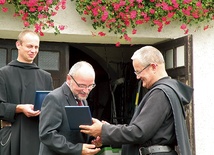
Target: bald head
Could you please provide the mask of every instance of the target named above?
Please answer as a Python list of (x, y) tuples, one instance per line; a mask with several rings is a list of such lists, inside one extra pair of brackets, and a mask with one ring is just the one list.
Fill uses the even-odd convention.
[(66, 82), (73, 94), (75, 98), (79, 99), (80, 100), (85, 100), (88, 96), (91, 90), (96, 86), (95, 81), (95, 72), (92, 66), (92, 65), (87, 62), (83, 61), (82, 61), (75, 63), (71, 68), (68, 75), (67, 76)]
[(141, 64), (142, 65), (144, 66), (150, 64), (163, 64), (165, 63), (164, 60), (163, 56), (159, 50), (154, 47), (150, 46), (145, 46), (141, 48), (136, 51), (131, 58), (133, 60), (138, 60)]
[(95, 72), (93, 67), (92, 66), (92, 65), (85, 61), (80, 61), (76, 63), (71, 67), (71, 68), (69, 72), (69, 74), (75, 77), (76, 76), (86, 76), (86, 77), (90, 75), (91, 76), (95, 77)]
[(166, 71), (165, 68), (165, 62), (162, 53), (157, 49), (151, 46), (145, 46), (136, 51), (131, 58), (133, 60), (132, 62), (135, 72), (137, 79), (139, 79), (142, 81), (143, 87), (147, 88), (151, 88), (151, 87), (155, 82), (164, 77), (168, 76)]

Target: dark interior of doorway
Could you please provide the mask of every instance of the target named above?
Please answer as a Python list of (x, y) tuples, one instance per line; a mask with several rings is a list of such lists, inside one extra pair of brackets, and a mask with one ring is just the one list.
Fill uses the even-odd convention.
[[(69, 62), (69, 67), (70, 67), (75, 63), (79, 61), (86, 61), (90, 63), (94, 67), (96, 75), (95, 82), (96, 82), (96, 86), (92, 91), (89, 96), (87, 100), (91, 110), (93, 117), (97, 118), (100, 120), (104, 120), (114, 124), (121, 123), (125, 124), (129, 122), (133, 114), (135, 107), (135, 99), (137, 90), (138, 82), (136, 79), (135, 75), (133, 73), (134, 71), (131, 62), (121, 64), (121, 68), (123, 69), (123, 82), (114, 87), (113, 82), (115, 85), (115, 81), (112, 82), (111, 77), (109, 77), (109, 75), (95, 59), (86, 53), (82, 51), (76, 47), (70, 46), (69, 51), (70, 55)], [(113, 93), (115, 101), (116, 109), (112, 109), (112, 89), (115, 88), (114, 92)], [(112, 115), (113, 111), (117, 112), (116, 113), (116, 116)]]

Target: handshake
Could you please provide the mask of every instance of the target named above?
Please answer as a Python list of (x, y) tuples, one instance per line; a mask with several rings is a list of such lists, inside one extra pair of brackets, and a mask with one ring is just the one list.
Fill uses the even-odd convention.
[(87, 134), (91, 136), (96, 137), (96, 139), (92, 140), (92, 144), (96, 145), (96, 147), (101, 147), (102, 145), (101, 135), (102, 131), (102, 125), (105, 124), (109, 124), (108, 122), (104, 121), (99, 121), (98, 119), (92, 118), (92, 125), (81, 125), (79, 126), (81, 130), (79, 131), (86, 134)]

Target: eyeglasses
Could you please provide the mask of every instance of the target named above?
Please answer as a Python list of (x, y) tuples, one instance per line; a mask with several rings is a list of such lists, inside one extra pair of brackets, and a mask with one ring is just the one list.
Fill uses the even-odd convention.
[(93, 89), (96, 85), (97, 84), (92, 84), (88, 86), (83, 84), (78, 84), (76, 80), (74, 79), (72, 75), (68, 74), (73, 80), (79, 88), (84, 89)]
[(137, 71), (133, 72), (137, 75), (138, 75), (144, 70), (151, 65), (149, 63), (147, 66), (142, 69), (143, 70), (136, 72)]

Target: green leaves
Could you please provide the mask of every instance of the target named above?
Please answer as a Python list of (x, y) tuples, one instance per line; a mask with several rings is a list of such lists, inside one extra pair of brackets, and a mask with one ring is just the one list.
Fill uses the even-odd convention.
[[(22, 19), (24, 27), (34, 27), (35, 31), (36, 33), (37, 31), (40, 35), (44, 35), (43, 31), (47, 29), (54, 28), (55, 32), (53, 33), (57, 34), (61, 32), (59, 31), (64, 29), (64, 26), (58, 26), (58, 27), (54, 25), (54, 21), (52, 18), (58, 11), (60, 7), (63, 9), (64, 9), (66, 4), (66, 0), (38, 0), (32, 0), (28, 1), (24, 0), (6, 0), (4, 4), (3, 5), (7, 3), (12, 5), (15, 7), (15, 11), (14, 15), (15, 17), (19, 17)], [(3, 12), (7, 12), (5, 10), (4, 8)]]
[[(209, 21), (214, 19), (214, 7), (213, 9), (214, 2), (211, 0), (203, 0), (203, 2), (199, 1), (191, 0), (135, 0), (137, 1), (123, 0), (76, 0), (76, 9), (81, 16), (90, 16), (92, 21), (92, 25), (95, 30), (98, 28), (108, 29), (110, 32), (114, 32), (116, 34), (121, 34), (121, 36), (127, 35), (127, 30), (130, 28), (135, 30), (131, 32), (136, 32), (135, 28), (145, 23), (150, 23), (151, 26), (157, 26), (158, 32), (162, 31), (163, 27), (169, 24), (175, 20), (180, 21), (183, 29), (186, 34), (188, 31), (187, 25), (198, 24)], [(104, 11), (109, 17), (104, 17)]]

